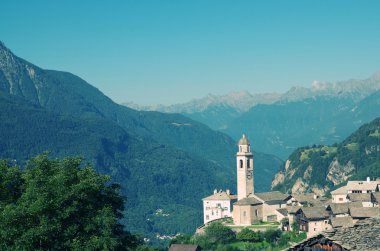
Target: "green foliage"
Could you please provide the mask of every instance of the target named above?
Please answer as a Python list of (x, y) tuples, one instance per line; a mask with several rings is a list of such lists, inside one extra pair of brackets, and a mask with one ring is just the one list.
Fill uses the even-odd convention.
[(8, 189), (9, 196), (1, 195), (0, 220), (0, 250), (115, 250), (127, 247), (134, 248), (141, 244), (141, 240), (125, 231), (118, 221), (122, 216), (123, 204), (123, 198), (118, 194), (119, 190), (118, 186), (114, 184), (108, 185), (109, 177), (97, 174), (90, 166), (80, 168), (81, 160), (77, 158), (68, 158), (61, 160), (50, 160), (46, 154), (35, 157), (30, 161), (26, 169), (22, 171), (3, 162), (0, 163), (1, 174), (0, 179), (0, 187)]
[(173, 244), (191, 244), (193, 243), (192, 236), (187, 234), (179, 234), (181, 235), (177, 235), (175, 238), (171, 239), (169, 246)]
[(298, 221), (296, 219), (292, 224), (292, 226), (291, 227), (294, 232), (299, 232), (300, 230), (300, 226)]
[(266, 230), (263, 234), (265, 236), (263, 236), (266, 241), (270, 243), (276, 243), (278, 241), (282, 234), (281, 230), (277, 229), (273, 230), (275, 229), (270, 229)]
[(237, 240), (249, 242), (260, 242), (263, 240), (263, 236), (261, 232), (259, 231), (253, 231), (248, 228), (245, 228), (238, 233), (237, 232), (236, 238)]
[[(328, 173), (330, 164), (335, 160), (343, 167), (349, 164), (353, 166), (354, 170), (351, 174), (350, 180), (363, 180), (368, 176), (374, 179), (380, 176), (380, 153), (379, 149), (380, 141), (380, 137), (377, 137), (380, 127), (380, 117), (371, 122), (362, 126), (341, 143), (330, 146), (322, 146), (304, 147), (298, 149), (290, 155), (289, 159), (291, 163), (288, 172), (295, 172), (290, 178), (286, 177), (284, 182), (273, 188), (273, 190), (280, 189), (283, 191), (289, 191), (299, 177), (304, 177), (306, 170), (312, 166), (312, 171), (306, 181), (309, 185), (313, 185), (321, 187), (327, 186), (332, 188), (333, 184), (326, 179)], [(333, 188), (339, 188), (339, 185)]]
[(232, 242), (236, 238), (235, 234), (232, 230), (232, 229), (226, 226), (225, 226), (219, 222), (214, 222), (205, 228), (205, 235), (211, 243), (221, 243), (223, 244)]

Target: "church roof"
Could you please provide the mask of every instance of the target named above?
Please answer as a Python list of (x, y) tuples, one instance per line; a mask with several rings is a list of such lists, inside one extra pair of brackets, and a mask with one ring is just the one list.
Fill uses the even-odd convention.
[(239, 145), (249, 145), (249, 142), (245, 135), (246, 134), (243, 134), (241, 139), (239, 141)]
[(282, 193), (283, 192), (276, 191), (272, 191), (272, 192), (254, 193), (254, 196), (263, 201), (267, 203), (274, 202), (282, 202), (289, 198), (290, 196), (290, 195)]
[(251, 197), (247, 197), (249, 198), (244, 198), (236, 202), (234, 205), (256, 205), (263, 204), (263, 203), (255, 198)]
[(287, 216), (288, 214), (288, 210), (285, 208), (280, 208), (275, 210), (277, 211), (284, 216)]
[(222, 192), (217, 192), (210, 196), (203, 198), (203, 200), (235, 200), (237, 199), (237, 195), (229, 194), (226, 192), (224, 191), (220, 191)]

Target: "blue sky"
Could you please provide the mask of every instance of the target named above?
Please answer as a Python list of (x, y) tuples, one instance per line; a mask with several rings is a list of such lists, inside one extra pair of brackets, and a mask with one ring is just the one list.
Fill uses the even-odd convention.
[(35, 1), (3, 0), (1, 5), (0, 26), (0, 39), (17, 55), (43, 68), (69, 71), (85, 79), (117, 102), (132, 101), (141, 104), (169, 104), (183, 102), (212, 93), (223, 94), (232, 91), (246, 90), (252, 93), (273, 92), (283, 92), (295, 85), (309, 86), (313, 80), (330, 81), (344, 80), (352, 78), (366, 78), (380, 69), (380, 1), (327, 1), (265, 1), (181, 0), (165, 1), (151, 0), (121, 1), (69, 0), (61, 1), (41, 0)]

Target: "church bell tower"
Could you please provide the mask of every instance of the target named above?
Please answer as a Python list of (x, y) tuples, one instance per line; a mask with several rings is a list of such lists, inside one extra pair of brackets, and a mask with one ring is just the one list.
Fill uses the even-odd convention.
[(237, 163), (237, 190), (238, 200), (245, 198), (249, 195), (254, 193), (254, 184), (253, 161), (253, 155), (250, 149), (250, 144), (244, 133), (242, 137), (239, 141), (239, 150), (236, 155)]

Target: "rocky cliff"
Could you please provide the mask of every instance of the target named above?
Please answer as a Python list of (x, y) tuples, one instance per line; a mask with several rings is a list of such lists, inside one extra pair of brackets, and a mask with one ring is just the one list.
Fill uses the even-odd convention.
[(331, 146), (316, 146), (300, 148), (293, 152), (284, 164), (282, 169), (276, 174), (272, 184), (272, 189), (295, 193), (312, 192), (322, 195), (331, 190), (333, 187), (354, 179), (364, 179), (368, 176), (372, 178), (380, 177), (380, 117), (369, 123), (364, 125), (342, 142)]

